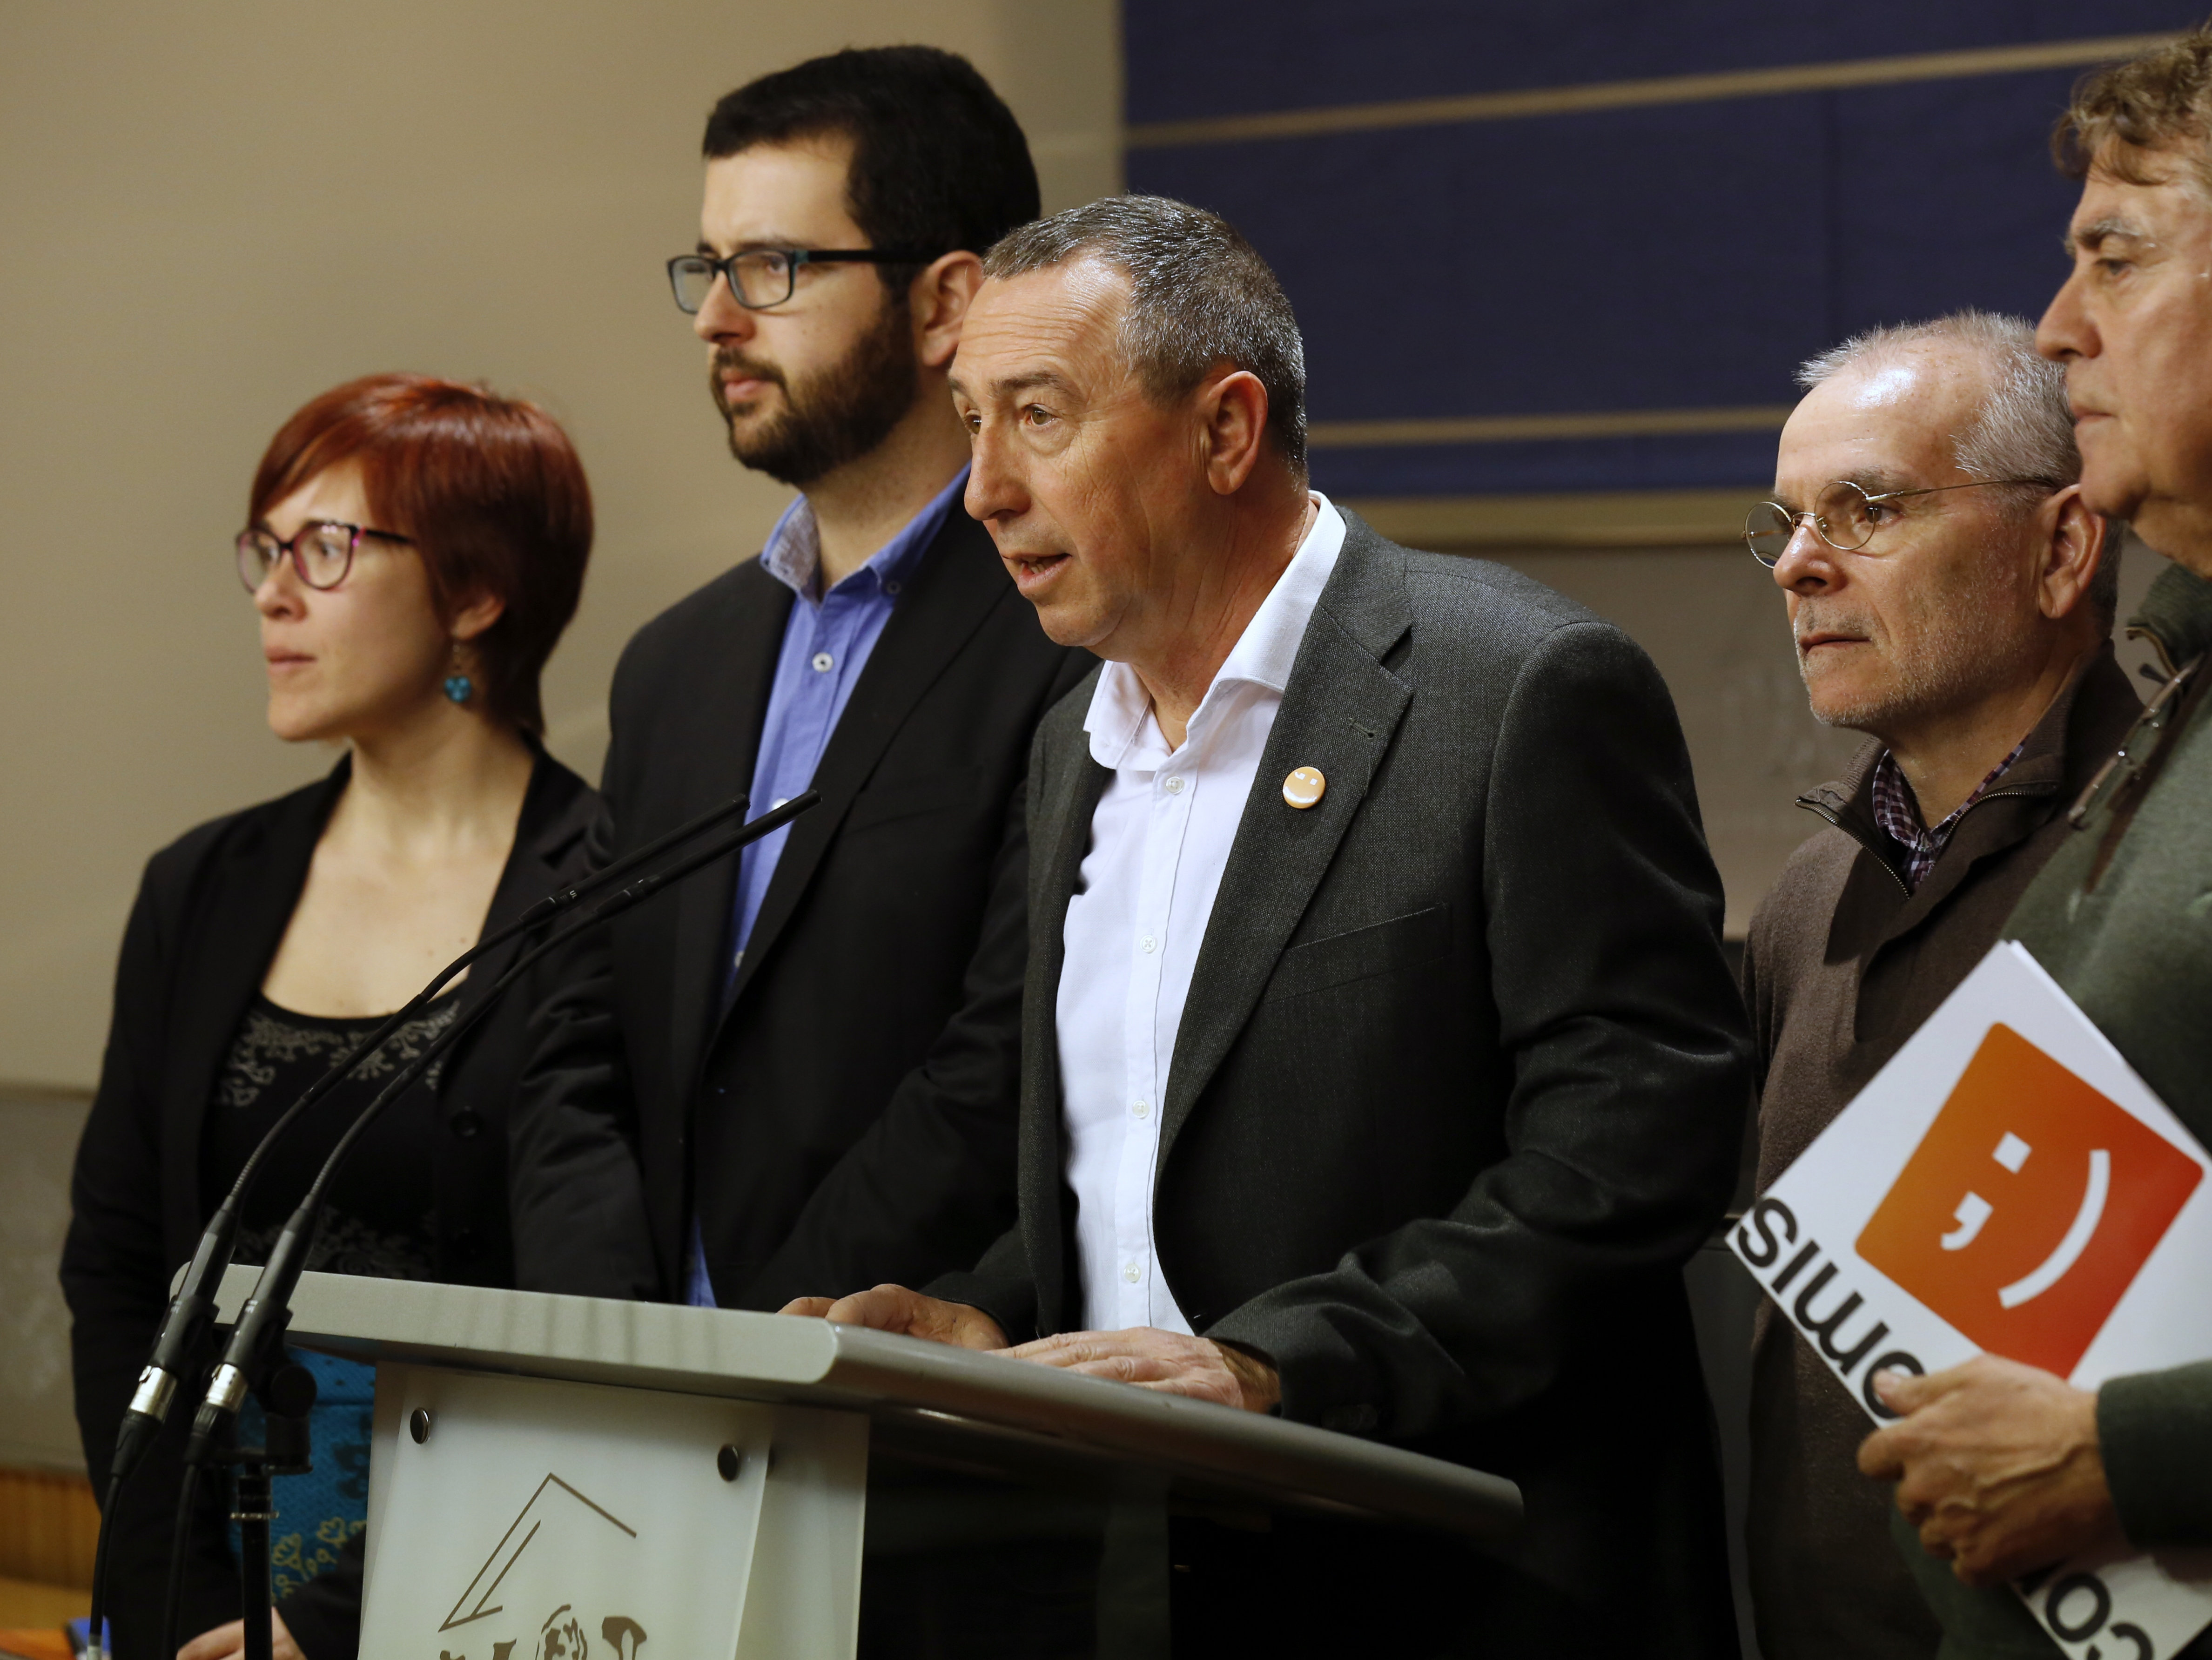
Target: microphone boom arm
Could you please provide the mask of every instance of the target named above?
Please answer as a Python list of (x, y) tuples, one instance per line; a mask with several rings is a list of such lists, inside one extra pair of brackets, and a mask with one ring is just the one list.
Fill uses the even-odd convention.
[(252, 1151), (205, 1229), (168, 1307), (163, 1324), (119, 1426), (110, 1475), (112, 1482), (125, 1481), (143, 1461), (166, 1418), (196, 1346), (215, 1316), (214, 1290), (231, 1260), (240, 1210), (270, 1149), (301, 1115), (325, 1097), (458, 976), (484, 954), (560, 915), (569, 908), (628, 876), (674, 847), (695, 839), (747, 810), (750, 799), (741, 794), (589, 876), (538, 899), (512, 922), (483, 938), (447, 966), (425, 988), (350, 1049), (286, 1109)]
[(216, 1432), (243, 1402), (250, 1370), (264, 1345), (279, 1341), (289, 1319), (289, 1301), (304, 1266), (329, 1186), (369, 1125), (445, 1053), (489, 1013), (502, 993), (542, 958), (704, 866), (781, 828), (821, 800), (818, 792), (809, 789), (705, 848), (623, 886), (569, 928), (540, 941), (518, 957), (470, 1012), (447, 1029), (398, 1072), (344, 1132), (277, 1237), (251, 1296), (242, 1306), (193, 1426), (185, 1457), (187, 1468), (199, 1468), (210, 1457)]

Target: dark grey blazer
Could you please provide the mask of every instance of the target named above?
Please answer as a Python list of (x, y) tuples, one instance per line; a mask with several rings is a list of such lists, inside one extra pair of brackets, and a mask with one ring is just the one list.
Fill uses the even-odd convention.
[[(1166, 1091), (1153, 1219), (1160, 1268), (1196, 1330), (1265, 1353), (1282, 1371), (1284, 1415), (1498, 1470), (1522, 1484), (1528, 1521), (1508, 1559), (1462, 1563), (1438, 1618), (1485, 1653), (1733, 1653), (1711, 1425), (1678, 1269), (1717, 1223), (1732, 1187), (1751, 1083), (1746, 1021), (1720, 947), (1721, 888), (1702, 836), (1687, 756), (1667, 691), (1648, 659), (1616, 627), (1498, 565), (1403, 550), (1347, 514), (1348, 538), (1299, 649), (1196, 963)], [(1088, 679), (1042, 722), (1030, 761), (1030, 962), (1025, 988), (1018, 1221), (978, 1266), (931, 1289), (987, 1310), (1016, 1339), (1080, 1327), (1054, 1025), (1065, 917), (1107, 774), (1087, 754)], [(1379, 1583), (1334, 1548), (1322, 1554), (1375, 1639)], [(1328, 790), (1310, 811), (1286, 806), (1281, 781), (1300, 764), (1320, 769)], [(1323, 1587), (1300, 1569), (1284, 1590), (1309, 1633)]]
[[(524, 1290), (681, 1298), (695, 1219), (720, 1303), (772, 1310), (795, 1297), (921, 1280), (974, 1258), (1010, 1219), (1024, 939), (1024, 775), (1036, 721), (1084, 675), (1091, 659), (1052, 644), (1007, 577), (986, 528), (955, 507), (916, 566), (830, 739), (813, 780), (823, 805), (794, 824), (764, 895), (736, 982), (724, 992), (738, 857), (721, 859), (549, 964), (511, 1121), (516, 1280)], [(610, 696), (611, 736), (590, 856), (604, 865), (749, 787), (793, 593), (750, 558), (647, 623), (623, 652)]]

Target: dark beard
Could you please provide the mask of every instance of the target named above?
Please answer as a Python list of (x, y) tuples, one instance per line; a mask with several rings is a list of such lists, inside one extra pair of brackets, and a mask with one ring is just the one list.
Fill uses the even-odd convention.
[[(805, 489), (830, 472), (878, 448), (912, 406), (919, 381), (907, 306), (886, 300), (874, 325), (838, 362), (810, 376), (793, 389), (780, 368), (732, 350), (717, 352), (710, 369), (710, 391), (727, 423), (731, 453), (740, 463), (793, 488)], [(722, 377), (732, 368), (784, 388), (784, 408), (775, 418), (742, 436), (722, 396)]]

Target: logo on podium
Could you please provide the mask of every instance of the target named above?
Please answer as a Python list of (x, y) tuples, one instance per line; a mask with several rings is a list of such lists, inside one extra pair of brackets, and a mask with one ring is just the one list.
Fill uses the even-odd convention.
[[(557, 1531), (608, 1525), (634, 1541), (637, 1531), (555, 1474), (548, 1473), (457, 1601), (440, 1627), (441, 1633), (507, 1612), (504, 1598), (495, 1601), (517, 1565), (550, 1523)], [(572, 1603), (562, 1603), (542, 1622), (530, 1660), (592, 1660), (593, 1647)], [(633, 1660), (647, 1636), (643, 1627), (626, 1614), (611, 1614), (599, 1622), (600, 1641), (607, 1649), (600, 1660)], [(520, 1639), (491, 1642), (491, 1660), (513, 1660)], [(448, 1650), (441, 1652), (441, 1660), (466, 1660)]]

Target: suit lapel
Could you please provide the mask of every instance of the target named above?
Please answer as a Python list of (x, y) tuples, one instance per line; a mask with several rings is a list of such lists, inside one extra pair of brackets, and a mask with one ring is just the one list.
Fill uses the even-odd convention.
[[(1024, 1052), (1039, 1063), (1024, 1067), (1018, 1185), (1024, 1242), (1038, 1298), (1039, 1330), (1048, 1333), (1062, 1329), (1066, 1318), (1066, 1228), (1060, 1198), (1064, 1156), (1056, 1015), (1057, 990), (1065, 960), (1065, 920), (1090, 845), (1092, 817), (1113, 773), (1092, 759), (1079, 715), (1055, 733), (1035, 822), (1040, 832), (1030, 879), (1029, 957), (1023, 1002)], [(1076, 690), (1069, 702), (1085, 710), (1097, 681), (1097, 671)]]
[(756, 918), (727, 1006), (735, 1006), (785, 927), (850, 808), (897, 732), (931, 685), (956, 658), (995, 605), (1017, 597), (982, 527), (956, 508), (923, 557), (904, 597), (887, 623), (831, 735), (812, 781), (823, 803), (793, 823)]
[[(640, 843), (750, 788), (785, 629), (795, 600), (791, 592), (756, 562), (740, 570), (742, 582), (733, 586), (727, 650), (702, 665), (687, 722), (677, 742), (655, 741), (656, 751), (678, 757), (677, 771), (684, 781), (665, 821), (641, 827), (633, 839)], [(671, 983), (671, 1052), (678, 1080), (695, 1078), (724, 986), (738, 857), (733, 853), (686, 879), (675, 904)], [(748, 819), (768, 809), (768, 803), (752, 803), (745, 812)]]
[(317, 787), (301, 792), (279, 805), (262, 831), (241, 836), (224, 847), (196, 903), (190, 938), (178, 958), (179, 992), (171, 1016), (167, 1073), (162, 1080), (167, 1214), (173, 1218), (202, 1218), (198, 1159), (205, 1114), (218, 1069), (280, 944), (301, 892), (322, 830), (349, 776), (349, 756)]
[[(1382, 666), (1382, 659), (1410, 625), (1401, 553), (1348, 514), (1345, 545), (1304, 634), (1228, 859), (1184, 1005), (1166, 1093), (1159, 1159), (1163, 1165), (1188, 1112), (1242, 1031), (1365, 795), (1413, 694), (1411, 686)], [(1280, 794), (1285, 776), (1300, 765), (1317, 768), (1328, 784), (1321, 802), (1306, 810), (1290, 807)]]
[[(594, 806), (580, 780), (540, 748), (519, 815), (515, 838), (487, 913), (482, 933), (495, 933), (557, 886), (563, 861), (587, 830)], [(458, 1013), (465, 1020), (525, 948), (544, 936), (504, 942), (472, 964), (459, 989)]]

